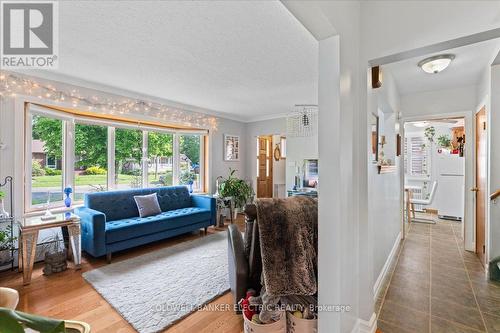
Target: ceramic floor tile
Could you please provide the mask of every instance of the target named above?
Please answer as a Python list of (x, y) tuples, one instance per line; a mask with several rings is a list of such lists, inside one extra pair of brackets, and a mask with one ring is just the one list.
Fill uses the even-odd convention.
[(477, 308), (477, 304), (471, 287), (462, 285), (460, 288), (454, 286), (450, 286), (438, 284), (432, 284), (431, 288), (431, 292), (432, 298), (434, 298), (442, 300), (466, 307)]
[(445, 265), (441, 264), (432, 262), (432, 275), (436, 274), (438, 276), (447, 276), (450, 278), (462, 280), (468, 280), (468, 277), (466, 272), (464, 268)]
[(458, 323), (479, 330), (485, 330), (481, 315), (478, 309), (468, 307), (464, 307), (456, 304), (444, 301), (435, 298), (431, 298), (431, 307), (432, 315), (440, 318)]
[(424, 333), (429, 332), (429, 316), (428, 314), (411, 309), (407, 308), (386, 300), (382, 308), (380, 315), (380, 319), (393, 325), (398, 326), (405, 330), (412, 332)]
[(410, 291), (423, 292), (428, 292), (430, 288), (430, 274), (428, 273), (415, 274), (396, 271), (392, 277), (391, 284), (389, 284), (400, 288), (404, 288)]
[(410, 331), (409, 331), (397, 326), (379, 319), (377, 323), (377, 328), (383, 333), (415, 333)]
[(423, 292), (411, 291), (405, 288), (401, 288), (391, 285), (389, 288), (385, 299), (392, 302), (409, 308), (425, 312), (429, 312), (429, 305), (430, 305), (428, 292)]
[(500, 317), (500, 299), (493, 297), (481, 295), (477, 295), (476, 298), (477, 298), (477, 302), (481, 311), (495, 315), (499, 315)]
[(498, 316), (487, 314), (483, 314), (486, 324), (487, 329), (489, 333), (500, 333), (500, 317)]
[(431, 332), (434, 333), (472, 333), (485, 332), (481, 331), (471, 328), (469, 328), (458, 323), (451, 322), (443, 319), (432, 316), (431, 321)]
[(500, 283), (489, 282), (476, 254), (464, 250), (461, 235), (461, 223), (438, 220), (436, 225), (416, 224), (410, 225), (408, 235), (398, 251), (398, 262), (394, 261), (391, 266), (394, 270), (384, 299), (377, 299), (375, 307), (379, 314), (379, 329), (384, 333), (422, 333), (426, 332), (441, 333), (462, 333), (487, 332), (500, 332)]

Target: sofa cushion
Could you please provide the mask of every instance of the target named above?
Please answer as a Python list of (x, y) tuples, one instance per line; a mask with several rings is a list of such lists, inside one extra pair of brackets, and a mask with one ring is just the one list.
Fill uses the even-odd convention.
[(165, 187), (125, 190), (110, 191), (85, 194), (85, 206), (92, 209), (105, 213), (107, 222), (140, 216), (134, 199), (134, 196), (146, 195), (156, 193), (160, 207), (163, 212), (183, 208), (191, 207), (191, 199), (187, 187), (183, 186), (171, 186)]
[(160, 214), (161, 212), (156, 193), (140, 196), (134, 196), (134, 198), (135, 202), (136, 202), (140, 217), (146, 217)]
[(211, 214), (210, 210), (196, 207), (190, 207), (172, 210), (153, 216), (143, 218), (135, 217), (113, 221), (106, 222), (105, 229), (106, 239), (106, 243), (112, 243), (159, 232), (201, 222), (207, 220), (211, 220)]

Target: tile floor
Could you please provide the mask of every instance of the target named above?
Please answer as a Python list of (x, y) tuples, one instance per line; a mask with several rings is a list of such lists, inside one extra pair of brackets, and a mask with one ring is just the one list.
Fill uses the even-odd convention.
[(384, 333), (449, 333), (500, 332), (500, 283), (493, 283), (489, 281), (476, 255), (464, 250), (460, 223), (438, 219), (435, 225), (412, 222), (406, 238), (400, 247), (398, 257), (393, 263), (376, 304), (376, 309), (378, 316), (378, 327)]

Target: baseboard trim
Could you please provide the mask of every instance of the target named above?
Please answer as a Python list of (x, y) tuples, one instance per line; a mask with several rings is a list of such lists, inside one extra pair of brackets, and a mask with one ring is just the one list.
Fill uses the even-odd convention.
[(386, 276), (389, 267), (397, 252), (397, 250), (401, 241), (401, 231), (398, 235), (389, 255), (376, 281), (373, 288), (374, 300), (376, 300), (380, 292), (381, 286), (382, 286), (382, 282)]
[(351, 333), (375, 333), (377, 328), (377, 317), (375, 313), (374, 312), (369, 320), (369, 321), (364, 320), (360, 318), (359, 317)]

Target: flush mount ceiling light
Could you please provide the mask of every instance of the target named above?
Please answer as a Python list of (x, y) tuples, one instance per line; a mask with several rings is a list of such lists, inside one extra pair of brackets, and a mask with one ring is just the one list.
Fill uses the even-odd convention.
[(452, 54), (442, 54), (444, 55), (439, 55), (427, 58), (420, 61), (418, 65), (424, 72), (432, 74), (436, 74), (442, 71), (448, 67), (451, 62), (456, 56)]
[(425, 121), (421, 121), (423, 122), (416, 122), (412, 124), (416, 127), (422, 128), (425, 127), (429, 125), (429, 122)]

